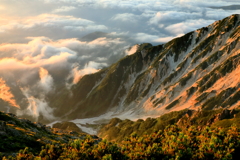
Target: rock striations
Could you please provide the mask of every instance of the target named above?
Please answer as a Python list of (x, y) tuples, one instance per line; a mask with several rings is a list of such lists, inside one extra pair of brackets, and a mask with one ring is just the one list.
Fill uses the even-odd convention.
[(187, 108), (195, 110), (209, 110), (221, 108), (234, 108), (240, 106), (240, 39), (240, 15), (233, 15), (222, 20), (216, 22), (208, 26), (189, 33), (181, 37), (176, 38), (165, 44), (154, 46), (148, 43), (139, 45), (136, 53), (125, 57), (109, 67), (102, 70), (94, 74), (84, 76), (78, 83), (71, 88), (72, 96), (67, 96), (65, 91), (60, 92), (51, 98), (50, 102), (50, 106), (57, 108), (58, 112), (56, 111), (57, 116), (62, 116), (64, 112), (66, 120), (72, 119), (98, 116), (105, 113), (110, 112), (117, 114), (131, 113), (132, 116), (137, 115), (145, 115), (158, 116), (171, 111), (180, 110)]

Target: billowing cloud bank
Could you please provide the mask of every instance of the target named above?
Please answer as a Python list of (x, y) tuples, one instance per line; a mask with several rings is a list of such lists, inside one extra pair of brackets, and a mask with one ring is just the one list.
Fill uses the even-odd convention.
[[(61, 39), (55, 41), (46, 37), (28, 37), (29, 41), (28, 43), (23, 43), (1, 44), (0, 47), (0, 60), (1, 92), (0, 99), (7, 102), (11, 106), (18, 108), (17, 115), (27, 115), (32, 116), (36, 121), (40, 115), (51, 121), (57, 118), (53, 116), (54, 109), (50, 107), (47, 101), (47, 95), (52, 94), (56, 91), (57, 92), (56, 88), (63, 87), (70, 89), (72, 85), (76, 84), (84, 75), (94, 73), (101, 69), (108, 66), (127, 54), (125, 51), (130, 47), (128, 43), (119, 38), (111, 38), (103, 37), (97, 38), (91, 41), (80, 41), (75, 38), (69, 39)], [(5, 83), (6, 80), (11, 84), (11, 87), (19, 87), (27, 102), (27, 106), (22, 106), (17, 103), (14, 98), (14, 93), (11, 93), (10, 88)]]

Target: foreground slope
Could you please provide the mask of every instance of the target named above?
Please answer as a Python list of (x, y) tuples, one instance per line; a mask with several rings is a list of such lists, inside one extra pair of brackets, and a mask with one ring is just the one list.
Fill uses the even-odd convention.
[[(120, 131), (115, 133), (115, 138), (122, 137), (119, 133), (123, 134), (122, 130), (126, 130), (124, 139), (118, 143), (100, 139), (94, 136), (79, 134), (72, 135), (72, 134), (53, 133), (50, 129), (42, 125), (33, 123), (25, 119), (20, 119), (9, 113), (7, 114), (0, 112), (0, 127), (4, 129), (0, 135), (1, 140), (0, 145), (0, 159), (18, 160), (20, 159), (33, 160), (44, 159), (54, 160), (58, 159), (61, 160), (70, 159), (74, 160), (81, 159), (87, 160), (118, 159), (125, 160), (130, 159), (134, 160), (143, 159), (191, 159), (195, 160), (210, 159), (239, 159), (240, 154), (240, 140), (239, 117), (239, 110), (229, 110), (225, 109), (214, 111), (202, 111), (198, 112), (190, 110), (176, 111), (162, 116), (157, 119), (147, 119), (146, 121), (140, 120), (133, 122), (128, 120), (122, 121), (119, 119), (113, 119), (106, 128), (110, 128), (119, 127)], [(238, 125), (227, 126), (217, 123), (226, 120), (238, 123)], [(142, 126), (139, 128), (145, 128), (146, 133), (142, 134), (142, 130), (138, 130), (136, 126)], [(215, 126), (205, 126), (206, 122), (210, 124), (215, 124)], [(162, 129), (157, 129), (157, 127), (163, 124)], [(132, 128), (135, 132), (128, 134)], [(177, 125), (166, 125), (169, 124), (174, 124), (177, 120)]]
[(82, 139), (86, 137), (87, 136), (85, 133), (73, 131), (75, 129), (72, 127), (70, 132), (70, 130), (66, 130), (58, 129), (60, 127), (56, 126), (54, 127), (56, 128), (47, 127), (47, 126), (40, 123), (34, 123), (27, 119), (20, 118), (15, 115), (11, 113), (7, 113), (3, 112), (0, 111), (0, 153), (8, 155), (10, 155), (17, 152), (21, 149), (24, 149), (25, 147), (29, 147), (29, 151), (33, 153), (37, 153), (41, 150), (41, 146), (43, 146), (47, 144), (60, 144), (69, 142), (70, 140), (77, 139)]
[(50, 103), (52, 107), (58, 108), (55, 113), (59, 116), (66, 114), (66, 118), (69, 119), (98, 116), (110, 111), (117, 113), (130, 112), (135, 115), (159, 115), (174, 110), (180, 110), (185, 108), (200, 109), (208, 109), (231, 107), (239, 106), (240, 89), (240, 43), (239, 39), (240, 35), (240, 15), (233, 15), (224, 19), (175, 39), (165, 44), (157, 46), (153, 46), (150, 44), (144, 44), (140, 45), (136, 53), (120, 60), (116, 63), (94, 74), (84, 76), (76, 85), (71, 88), (71, 97), (65, 89), (52, 98)]

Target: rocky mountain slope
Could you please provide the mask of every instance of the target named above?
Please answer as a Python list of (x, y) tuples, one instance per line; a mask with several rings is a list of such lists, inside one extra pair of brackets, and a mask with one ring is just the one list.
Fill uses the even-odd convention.
[(187, 108), (195, 110), (201, 109), (210, 110), (220, 108), (233, 108), (240, 105), (240, 46), (240, 15), (233, 15), (222, 20), (216, 22), (208, 26), (189, 33), (181, 37), (172, 40), (168, 43), (156, 46), (149, 44), (140, 44), (135, 54), (130, 55), (120, 60), (116, 63), (94, 74), (84, 76), (81, 80), (68, 91), (64, 89), (51, 97), (50, 98), (50, 106), (56, 109), (55, 115), (66, 119), (71, 119), (93, 117), (109, 112), (116, 114), (126, 114), (130, 119), (139, 118), (142, 116), (158, 116), (171, 111), (180, 110)]

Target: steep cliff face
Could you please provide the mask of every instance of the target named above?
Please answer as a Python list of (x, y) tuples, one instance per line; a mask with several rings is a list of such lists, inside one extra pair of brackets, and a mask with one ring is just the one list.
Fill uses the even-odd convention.
[(125, 57), (109, 67), (102, 70), (94, 74), (84, 76), (76, 85), (71, 88), (71, 97), (67, 91), (60, 92), (51, 98), (50, 105), (58, 109), (57, 117), (67, 113), (66, 119), (71, 119), (98, 116), (107, 112), (120, 113), (128, 112), (134, 115), (160, 115), (175, 110), (190, 108), (195, 110), (200, 109), (205, 109), (210, 110), (218, 108), (233, 108), (240, 105), (240, 46), (240, 15), (233, 15), (224, 19), (175, 39), (165, 44), (157, 46), (153, 46), (150, 44), (145, 44), (139, 45), (135, 54)]

